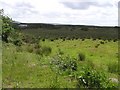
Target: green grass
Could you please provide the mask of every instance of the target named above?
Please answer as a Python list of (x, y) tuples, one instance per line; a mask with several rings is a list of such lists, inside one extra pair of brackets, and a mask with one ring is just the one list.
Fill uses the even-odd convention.
[[(8, 43), (9, 44), (3, 43), (3, 62), (2, 60), (3, 66), (3, 70), (2, 74), (3, 78), (3, 87), (6, 88), (18, 87), (25, 88), (31, 87), (36, 88), (53, 88), (57, 87), (64, 88), (75, 88), (76, 86), (77, 81), (74, 79), (72, 81), (68, 74), (62, 74), (62, 75), (55, 73), (57, 72), (52, 71), (50, 67), (50, 63), (52, 58), (53, 57), (59, 53), (62, 52), (61, 58), (62, 57), (70, 56), (72, 58), (78, 58), (78, 54), (81, 53), (85, 54), (85, 60), (83, 61), (76, 60), (78, 66), (78, 70), (74, 73), (79, 73), (80, 70), (81, 72), (81, 67), (87, 66), (88, 64), (99, 70), (107, 73), (110, 78), (117, 78), (117, 73), (114, 73), (108, 72), (108, 64), (111, 62), (117, 62), (118, 58), (116, 53), (118, 53), (118, 42), (113, 42), (113, 41), (102, 44), (101, 45), (100, 42), (102, 40), (97, 40), (93, 41), (92, 39), (85, 39), (83, 42), (81, 39), (75, 40), (67, 40), (63, 41), (62, 39), (55, 40), (53, 41), (46, 39), (48, 40), (43, 41), (41, 40), (39, 44), (43, 47), (49, 47), (51, 48), (51, 52), (48, 56), (44, 55), (42, 56), (33, 52), (31, 53), (24, 50), (23, 50), (19, 52), (17, 50), (18, 46), (17, 48), (15, 45)], [(97, 49), (96, 47), (94, 47), (98, 44), (100, 44)], [(26, 45), (23, 45), (22, 48), (27, 47)], [(112, 67), (114, 66), (112, 65), (111, 65)]]

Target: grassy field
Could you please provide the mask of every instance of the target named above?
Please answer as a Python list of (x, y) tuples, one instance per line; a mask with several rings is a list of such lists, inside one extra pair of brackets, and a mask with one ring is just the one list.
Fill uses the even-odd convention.
[[(3, 66), (3, 88), (11, 88), (15, 87), (26, 88), (70, 88), (76, 88), (78, 83), (76, 79), (71, 76), (77, 76), (83, 69), (83, 67), (89, 66), (103, 73), (106, 73), (108, 78), (111, 78), (112, 83), (116, 84), (118, 83), (117, 79), (118, 54), (118, 41), (115, 42), (111, 40), (112, 41), (104, 40), (106, 41), (96, 39), (96, 40), (89, 39), (85, 39), (63, 40), (64, 39), (52, 40), (47, 39), (43, 40), (40, 40), (39, 43), (40, 47), (45, 48), (41, 51), (45, 53), (41, 55), (39, 52), (35, 53), (35, 49), (32, 45), (24, 44), (21, 46), (16, 46), (10, 43), (3, 43), (3, 62), (2, 60)], [(70, 61), (68, 59), (71, 59), (75, 61), (77, 65), (77, 70), (73, 71), (68, 70), (64, 71), (60, 71), (57, 66), (52, 64), (54, 60), (56, 64), (56, 61), (63, 60), (63, 62), (67, 62), (64, 60), (66, 60)], [(60, 58), (64, 58), (65, 59), (62, 59)]]

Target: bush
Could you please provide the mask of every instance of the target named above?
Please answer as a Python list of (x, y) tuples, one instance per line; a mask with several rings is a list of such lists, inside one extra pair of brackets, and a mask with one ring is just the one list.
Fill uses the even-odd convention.
[(92, 40), (95, 41), (97, 39), (93, 38)]
[(61, 36), (60, 39), (61, 39), (65, 38)]
[(55, 38), (55, 40), (58, 40), (58, 38)]
[(43, 54), (40, 48), (38, 49), (37, 50), (36, 48), (35, 53), (41, 55)]
[(62, 49), (58, 49), (58, 53), (59, 55), (63, 55), (64, 53), (64, 52), (60, 50)]
[(108, 39), (108, 42), (111, 42), (111, 39)]
[(54, 41), (54, 39), (50, 39), (50, 41)]
[(97, 38), (100, 40), (101, 40), (101, 38)]
[(81, 61), (85, 61), (85, 55), (83, 53), (79, 53), (78, 56), (78, 60)]
[(99, 42), (102, 44), (104, 44), (104, 42), (102, 41)]
[(32, 45), (28, 45), (26, 49), (27, 49), (27, 52), (32, 53), (34, 48)]
[(22, 41), (17, 39), (18, 40), (14, 40), (13, 43), (13, 44), (17, 46), (21, 46), (22, 45)]
[(28, 44), (30, 43), (26, 44), (23, 46), (22, 47), (23, 50), (28, 52), (31, 53), (41, 54), (41, 47), (38, 43), (34, 44)]
[(78, 40), (77, 36), (75, 39)]
[(71, 38), (70, 37), (66, 37), (66, 40), (71, 40)]
[(80, 74), (77, 78), (77, 87), (82, 88), (88, 88), (89, 89), (96, 88), (100, 89), (101, 88), (108, 88), (112, 87), (110, 83), (111, 83), (109, 79), (108, 77), (107, 79), (107, 75), (104, 73), (96, 70), (92, 68), (93, 69), (86, 67), (84, 69), (83, 67), (83, 72), (82, 70)]
[(111, 62), (113, 63), (109, 63), (108, 66), (108, 72), (113, 73), (118, 73), (118, 62)]
[(63, 41), (65, 41), (65, 38), (63, 38)]
[(113, 42), (116, 42), (117, 40), (118, 39), (114, 39)]
[(46, 55), (46, 56), (50, 54), (52, 51), (51, 47), (49, 47), (43, 46), (45, 47), (41, 47), (41, 54)]
[(45, 39), (42, 39), (42, 41), (45, 41)]
[(2, 24), (1, 22), (2, 26), (2, 32), (1, 30), (0, 34), (2, 34), (2, 41), (6, 42), (7, 44), (9, 42), (8, 37), (9, 37), (11, 33), (15, 32), (15, 30), (12, 26), (12, 19), (4, 14), (4, 10), (2, 8), (0, 11), (0, 15), (1, 19), (0, 22), (2, 19)]
[(97, 48), (101, 45), (99, 44), (98, 44), (94, 47)]
[(32, 44), (40, 42), (38, 41), (40, 40), (30, 35), (24, 35), (22, 38), (22, 40), (26, 43)]
[(85, 39), (82, 39), (83, 42)]
[(73, 71), (76, 71), (77, 69), (77, 64), (75, 60), (70, 60), (67, 64), (67, 65), (69, 68), (70, 69)]
[(34, 49), (40, 49), (42, 47), (38, 44), (40, 43), (36, 43), (35, 45), (34, 43)]
[(56, 70), (57, 69), (61, 71), (65, 71), (69, 72), (69, 75), (72, 71), (76, 71), (77, 69), (77, 64), (75, 60), (73, 58), (67, 57), (64, 58), (59, 55), (57, 55), (57, 56), (53, 58), (53, 60), (49, 63), (52, 65), (52, 69), (54, 66)]

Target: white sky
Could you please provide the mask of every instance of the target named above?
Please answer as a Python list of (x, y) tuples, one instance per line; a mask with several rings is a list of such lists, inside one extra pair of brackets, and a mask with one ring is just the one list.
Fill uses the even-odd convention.
[(51, 23), (68, 24), (91, 25), (95, 25), (112, 26), (117, 26), (118, 24), (118, 1), (120, 0), (1, 0), (0, 3), (0, 9), (4, 9), (5, 14), (9, 15), (12, 19), (20, 22), (35, 23)]

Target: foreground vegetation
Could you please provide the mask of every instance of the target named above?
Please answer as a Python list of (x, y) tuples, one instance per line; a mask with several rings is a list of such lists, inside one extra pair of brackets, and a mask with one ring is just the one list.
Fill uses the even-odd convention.
[(118, 81), (118, 73), (117, 75), (118, 69), (118, 47), (118, 42), (110, 41), (94, 40), (90, 39), (86, 39), (83, 41), (82, 39), (74, 40), (67, 40), (63, 41), (62, 39), (52, 41), (48, 39), (44, 40), (40, 40), (39, 44), (30, 44), (24, 43), (23, 45), (19, 46), (9, 43), (2, 43), (4, 44), (3, 49), (3, 87), (17, 87), (24, 88), (28, 87), (41, 88), (47, 87), (48, 88), (78, 88), (76, 87), (85, 88), (89, 88), (93, 87), (104, 88), (117, 87)]
[(117, 88), (118, 86), (118, 40), (114, 39), (113, 40), (109, 39), (109, 40), (96, 39), (88, 38), (90, 39), (81, 38), (83, 39), (77, 38), (66, 37), (62, 38), (50, 38), (46, 39), (42, 37), (38, 38), (27, 35), (18, 30), (15, 30), (12, 26), (12, 20), (8, 17), (1, 14), (2, 16), (3, 23), (2, 28), (3, 28), (2, 33), (2, 43), (3, 47), (2, 54), (2, 87), (5, 88), (89, 88), (87, 89), (96, 88)]

